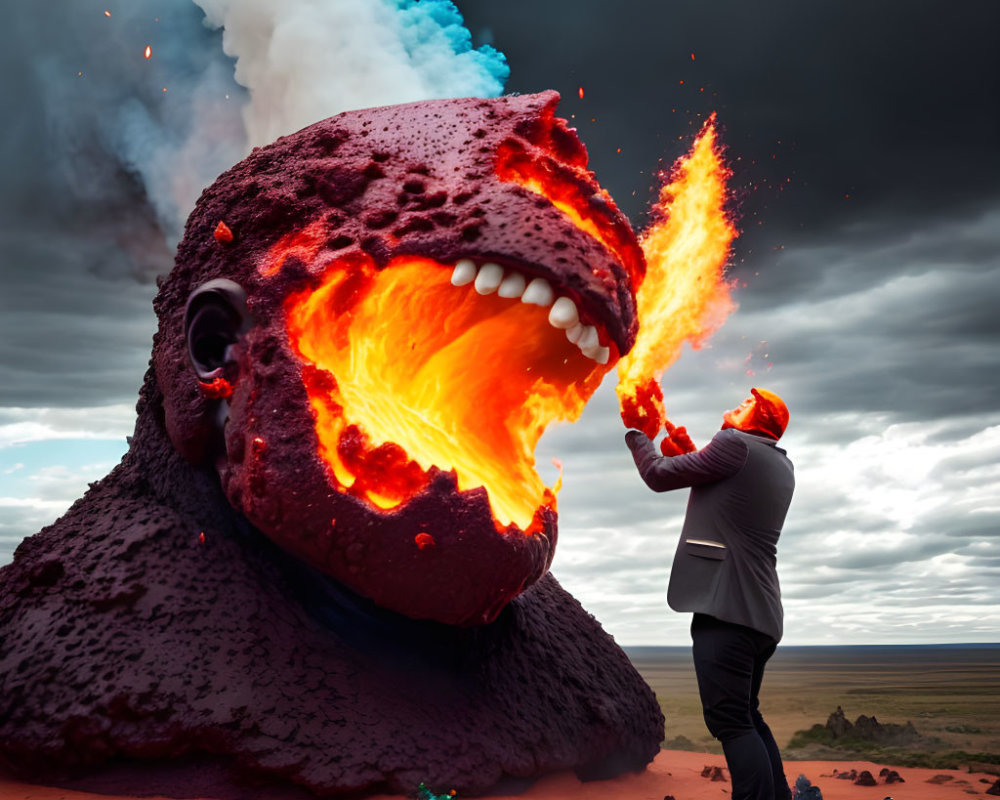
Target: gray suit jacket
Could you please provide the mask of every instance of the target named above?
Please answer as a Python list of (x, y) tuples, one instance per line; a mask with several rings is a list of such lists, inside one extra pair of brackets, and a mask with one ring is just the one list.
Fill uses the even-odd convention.
[(753, 628), (780, 641), (783, 631), (783, 613), (776, 567), (776, 547), (794, 489), (793, 466), (783, 450), (771, 439), (730, 428), (721, 431), (700, 451), (673, 457), (662, 457), (648, 437), (636, 431), (625, 436), (643, 480), (656, 492), (691, 486), (686, 516), (673, 564), (668, 591), (668, 603), (674, 610), (697, 612)]

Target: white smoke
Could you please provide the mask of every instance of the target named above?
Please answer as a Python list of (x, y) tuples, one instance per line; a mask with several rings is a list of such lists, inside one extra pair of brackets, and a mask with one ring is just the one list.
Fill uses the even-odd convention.
[[(18, 5), (14, 27), (25, 46), (57, 36), (30, 64), (35, 77), (34, 86), (13, 81), (29, 110), (38, 102), (43, 119), (21, 124), (44, 132), (46, 140), (28, 137), (23, 145), (34, 151), (66, 222), (61, 228), (63, 235), (106, 236), (113, 240), (108, 256), (90, 270), (115, 275), (128, 262), (127, 273), (145, 280), (170, 268), (170, 252), (182, 235), (184, 223), (202, 190), (254, 147), (344, 110), (425, 99), (500, 94), (509, 71), (504, 56), (488, 45), (474, 50), (460, 13), (451, 0), (199, 0), (179, 4), (162, 18), (159, 0), (134, 0), (110, 13), (68, 0), (53, 0), (53, 13), (65, 22), (56, 29), (26, 5)], [(29, 188), (38, 183), (37, 173), (23, 180)], [(151, 57), (143, 58), (145, 45), (151, 45)]]
[(243, 112), (247, 141), (251, 146), (264, 144), (312, 123), (345, 110), (428, 99), (467, 96), (495, 96), (501, 92), (508, 72), (503, 56), (489, 46), (474, 50), (457, 8), (446, 0), (194, 0), (206, 13), (206, 24), (223, 29), (223, 51), (236, 60), (235, 79), (249, 90), (249, 101)]
[(244, 156), (248, 149), (246, 134), (240, 119), (229, 64), (211, 60), (195, 83), (185, 88), (181, 99), (170, 107), (183, 124), (154, 117), (145, 104), (133, 99), (126, 101), (119, 110), (115, 135), (120, 153), (127, 167), (141, 177), (146, 193), (171, 248), (180, 239), (185, 221), (201, 192), (219, 173)]

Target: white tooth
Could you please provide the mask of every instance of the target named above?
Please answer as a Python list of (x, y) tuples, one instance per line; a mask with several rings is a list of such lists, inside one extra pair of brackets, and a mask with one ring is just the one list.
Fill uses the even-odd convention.
[(512, 299), (520, 298), (524, 292), (526, 285), (526, 279), (521, 273), (515, 272), (510, 272), (503, 280), (498, 289), (498, 295), (503, 298)]
[(477, 268), (475, 262), (470, 259), (460, 259), (455, 265), (451, 278), (452, 285), (457, 286), (463, 286), (468, 284), (475, 280), (477, 275)]
[(229, 419), (230, 404), (228, 400), (224, 399), (219, 402), (219, 406), (216, 412), (216, 423), (217, 427), (224, 431)]
[(578, 323), (579, 319), (578, 311), (574, 301), (567, 297), (558, 297), (552, 306), (550, 311), (548, 320), (551, 325), (559, 329), (567, 329)]
[(582, 351), (593, 350), (600, 346), (598, 334), (595, 326), (584, 326), (583, 330), (576, 343)]
[(503, 279), (503, 268), (499, 265), (495, 263), (484, 263), (480, 269), (475, 281), (475, 288), (478, 293), (482, 295), (487, 295), (492, 293), (497, 290)]
[(566, 336), (570, 343), (577, 344), (582, 336), (586, 327), (579, 322), (566, 330)]
[(582, 354), (601, 364), (606, 364), (609, 359), (610, 352), (609, 348), (598, 345), (597, 347), (582, 350)]
[(554, 297), (554, 293), (551, 286), (548, 281), (543, 278), (534, 278), (527, 286), (521, 298), (521, 302), (547, 307), (553, 303)]

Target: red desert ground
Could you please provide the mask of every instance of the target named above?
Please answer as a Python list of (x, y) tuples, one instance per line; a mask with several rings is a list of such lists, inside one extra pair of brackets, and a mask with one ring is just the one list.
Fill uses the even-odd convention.
[[(627, 775), (611, 780), (582, 783), (570, 773), (560, 773), (541, 779), (522, 794), (493, 796), (491, 800), (661, 800), (668, 795), (678, 800), (721, 800), (730, 796), (729, 780), (714, 780), (702, 774), (706, 767), (723, 767), (722, 774), (727, 779), (724, 759), (719, 755), (663, 750), (644, 773)], [(802, 773), (821, 789), (824, 800), (882, 800), (888, 796), (899, 800), (958, 800), (975, 796), (987, 798), (986, 790), (998, 780), (996, 776), (959, 770), (895, 768), (905, 782), (888, 785), (881, 782), (873, 786), (856, 785), (849, 779), (835, 778), (835, 772), (868, 771), (877, 778), (883, 766), (869, 762), (868, 761), (786, 762), (786, 770), (791, 782)], [(119, 800), (123, 797), (42, 787), (0, 779), (0, 796), (6, 800)], [(398, 796), (380, 794), (371, 796), (367, 800), (399, 800)]]

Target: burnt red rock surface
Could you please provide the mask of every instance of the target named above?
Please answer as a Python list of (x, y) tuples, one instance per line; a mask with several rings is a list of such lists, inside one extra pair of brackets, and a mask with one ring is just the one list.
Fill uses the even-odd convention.
[(901, 783), (905, 781), (898, 772), (898, 771), (887, 768), (882, 768), (879, 773), (879, 777), (885, 784)]
[(492, 625), (468, 629), (416, 622), (378, 609), (281, 552), (227, 507), (212, 475), (189, 468), (154, 429), (155, 411), (147, 403), (133, 447), (122, 464), (56, 523), (20, 545), (14, 562), (0, 573), (0, 763), (14, 774), (49, 781), (99, 768), (111, 759), (174, 759), (191, 752), (233, 757), (233, 774), (274, 778), (324, 793), (381, 787), (412, 793), (420, 781), (472, 794), (487, 789), (504, 775), (533, 776), (569, 766), (595, 776), (642, 768), (658, 751), (663, 722), (655, 698), (599, 624), (549, 576), (511, 603)]
[[(362, 251), (382, 263), (397, 253), (424, 253), (440, 260), (479, 255), (552, 276), (589, 301), (624, 350), (634, 334), (634, 305), (622, 265), (534, 193), (490, 177), (490, 150), (512, 137), (579, 181), (582, 146), (550, 118), (556, 94), (529, 97), (416, 104), (401, 110), (379, 109), (335, 117), (255, 152), (206, 191), (190, 221), (173, 270), (154, 303), (160, 320), (132, 444), (122, 463), (53, 525), (22, 543), (12, 564), (0, 569), (0, 768), (34, 780), (128, 791), (127, 775), (164, 775), (162, 786), (199, 794), (197, 775), (211, 770), (213, 794), (241, 781), (265, 781), (326, 794), (385, 789), (413, 793), (419, 783), (468, 795), (486, 791), (505, 776), (529, 778), (566, 767), (593, 778), (644, 767), (658, 752), (664, 722), (655, 698), (609, 635), (547, 574), (556, 535), (554, 513), (540, 536), (511, 540), (495, 531), (483, 493), (458, 493), (449, 475), (438, 475), (429, 488), (392, 514), (381, 514), (329, 488), (317, 456), (315, 434), (298, 366), (288, 348), (281, 312), (284, 296), (318, 279), (314, 266), (295, 256), (272, 279), (261, 276), (261, 260), (279, 238), (320, 218), (325, 226), (320, 251)], [(216, 427), (221, 400), (204, 394), (186, 356), (182, 318), (190, 290), (217, 276), (243, 285), (256, 325), (241, 346), (226, 437)], [(315, 520), (322, 521), (325, 551), (341, 566), (354, 591), (275, 545), (275, 531), (300, 530), (308, 542), (320, 537)], [(535, 237), (523, 235), (528, 216), (542, 227)], [(435, 622), (457, 607), (455, 626)], [(255, 790), (233, 788), (231, 797), (253, 797)], [(434, 546), (417, 547), (420, 532), (433, 538)], [(216, 241), (220, 220), (233, 234)], [(604, 204), (611, 228), (620, 222)]]
[(869, 770), (862, 770), (853, 781), (855, 785), (864, 786), (872, 786), (877, 785), (877, 781)]

